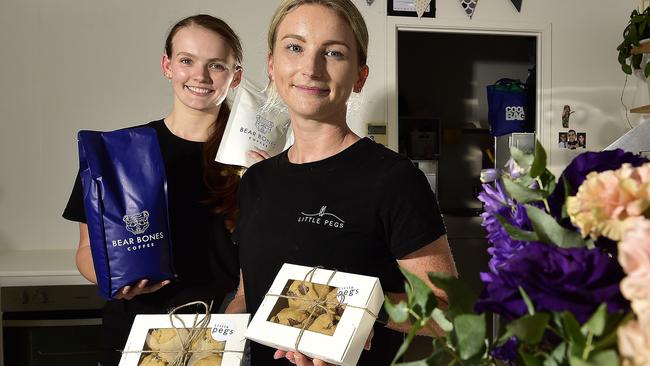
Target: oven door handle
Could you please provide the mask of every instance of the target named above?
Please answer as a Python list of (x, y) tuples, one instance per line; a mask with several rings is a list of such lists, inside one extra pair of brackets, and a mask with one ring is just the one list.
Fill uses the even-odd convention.
[(40, 320), (3, 320), (2, 323), (3, 327), (15, 327), (19, 328), (26, 327), (50, 327), (73, 326), (89, 326), (102, 325), (102, 318), (85, 318), (83, 319), (62, 319)]

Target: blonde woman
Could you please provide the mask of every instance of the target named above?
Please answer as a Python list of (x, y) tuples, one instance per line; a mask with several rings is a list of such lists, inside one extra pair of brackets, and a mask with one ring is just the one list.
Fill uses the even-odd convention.
[[(309, 266), (319, 265), (343, 271), (380, 277), (383, 290), (394, 300), (404, 297), (403, 281), (398, 264), (425, 279), (427, 270), (456, 273), (436, 199), (424, 175), (407, 159), (366, 138), (361, 138), (352, 132), (346, 121), (346, 104), (350, 95), (361, 91), (369, 74), (367, 63), (368, 30), (360, 13), (350, 0), (284, 0), (273, 15), (268, 35), (268, 74), (277, 92), (288, 108), (295, 139), (294, 145), (281, 154), (253, 165), (242, 178), (240, 189), (240, 218), (233, 239), (239, 247), (242, 275), (238, 294), (228, 310), (256, 312), (277, 272), (285, 262)], [(359, 365), (388, 365), (402, 341), (405, 327), (389, 322), (387, 326), (376, 324), (370, 350), (362, 352)], [(296, 352), (280, 352), (258, 344), (252, 344), (252, 364), (256, 366), (294, 363), (300, 365), (323, 365), (322, 360), (311, 360)], [(441, 302), (445, 303), (445, 294), (435, 288)]]

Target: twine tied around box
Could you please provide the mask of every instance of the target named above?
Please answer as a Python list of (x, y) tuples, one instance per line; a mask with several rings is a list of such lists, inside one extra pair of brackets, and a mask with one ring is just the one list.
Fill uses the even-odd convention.
[[(277, 294), (268, 293), (264, 296), (267, 296), (290, 299), (296, 299), (308, 304), (306, 312), (309, 312), (308, 321), (305, 321), (301, 327), (296, 339), (294, 346), (295, 350), (299, 351), (298, 346), (306, 329), (312, 324), (314, 320), (313, 316), (318, 309), (321, 309), (326, 312), (330, 312), (330, 309), (326, 306), (329, 305), (334, 306), (343, 305), (344, 309), (348, 307), (357, 309), (361, 309), (376, 319), (377, 315), (365, 307), (351, 305), (342, 303), (346, 297), (342, 295), (342, 299), (336, 302), (332, 301), (328, 301), (325, 294), (316, 299), (311, 300), (296, 296)], [(304, 286), (305, 282), (313, 283), (312, 279), (317, 269), (325, 269), (321, 266), (316, 266), (309, 270), (300, 283)], [(325, 285), (329, 286), (330, 282), (338, 271), (337, 270), (333, 270)]]
[[(208, 326), (211, 316), (210, 312), (212, 305), (212, 301), (209, 305), (202, 301), (194, 301), (173, 308), (168, 312), (170, 323), (180, 340), (181, 346), (172, 362), (169, 363), (168, 366), (186, 366), (190, 359), (193, 353), (210, 353), (223, 355), (225, 353), (238, 353), (243, 355), (244, 351), (226, 350), (192, 350), (191, 347), (203, 334), (209, 328)], [(177, 313), (181, 309), (196, 305), (202, 305), (205, 311), (203, 314), (195, 313), (191, 327), (186, 326), (185, 322), (181, 319)], [(131, 351), (121, 350), (120, 353), (133, 353), (144, 354), (161, 353), (161, 351), (147, 350)], [(183, 337), (178, 329), (187, 329), (188, 333), (187, 337)], [(174, 324), (174, 320), (180, 321), (182, 327), (178, 327)], [(164, 353), (171, 353), (174, 351), (164, 351)]]

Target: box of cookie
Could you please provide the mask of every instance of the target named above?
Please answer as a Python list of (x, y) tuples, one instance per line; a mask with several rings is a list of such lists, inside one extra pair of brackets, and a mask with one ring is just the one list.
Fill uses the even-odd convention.
[(280, 270), (245, 333), (246, 338), (259, 343), (282, 350), (300, 352), (309, 357), (317, 358), (336, 365), (356, 365), (384, 300), (383, 292), (378, 278), (323, 269), (294, 265), (285, 263)]
[(134, 321), (120, 361), (119, 366), (170, 366), (175, 365), (198, 366), (240, 366), (244, 357), (245, 339), (244, 334), (250, 318), (250, 314), (202, 314), (195, 315), (189, 314), (157, 314), (155, 315), (137, 315)]

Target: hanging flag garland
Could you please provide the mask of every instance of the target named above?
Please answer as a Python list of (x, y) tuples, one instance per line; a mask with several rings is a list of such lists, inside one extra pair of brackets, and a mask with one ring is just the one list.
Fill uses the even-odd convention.
[(521, 8), (523, 0), (511, 0), (512, 3), (516, 8), (518, 12), (521, 12)]
[(460, 0), (462, 6), (465, 12), (470, 18), (471, 19), (474, 13), (478, 0)]
[(414, 0), (415, 9), (417, 14), (419, 18), (421, 18), (429, 6), (431, 1), (432, 0)]

